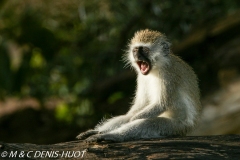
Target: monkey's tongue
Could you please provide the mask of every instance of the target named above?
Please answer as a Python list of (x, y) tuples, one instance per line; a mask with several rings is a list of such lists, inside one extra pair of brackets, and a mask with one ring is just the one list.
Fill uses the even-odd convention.
[(146, 75), (149, 71), (150, 68), (148, 63), (143, 61), (139, 61), (138, 64), (138, 65), (140, 69), (142, 74)]

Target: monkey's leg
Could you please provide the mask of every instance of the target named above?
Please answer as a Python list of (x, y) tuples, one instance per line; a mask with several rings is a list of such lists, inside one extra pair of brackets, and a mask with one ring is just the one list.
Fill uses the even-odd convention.
[(155, 117), (157, 118), (145, 119), (138, 119), (121, 126), (121, 127), (112, 131), (108, 133), (93, 135), (86, 139), (86, 142), (107, 141), (111, 141), (118, 142), (136, 140), (142, 139), (163, 138), (169, 136), (183, 135), (186, 131), (186, 127), (179, 121), (177, 121), (162, 117)]

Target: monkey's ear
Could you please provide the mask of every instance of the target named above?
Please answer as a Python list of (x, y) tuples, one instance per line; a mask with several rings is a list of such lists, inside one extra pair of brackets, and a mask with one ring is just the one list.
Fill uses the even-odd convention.
[(165, 54), (163, 55), (168, 55), (170, 52), (170, 48), (171, 44), (168, 42), (166, 41), (161, 43), (163, 53)]

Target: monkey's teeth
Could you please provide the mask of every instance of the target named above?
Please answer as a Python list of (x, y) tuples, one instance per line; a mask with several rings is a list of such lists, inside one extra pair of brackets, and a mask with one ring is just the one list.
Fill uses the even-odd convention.
[(139, 67), (142, 74), (146, 75), (149, 71), (150, 67), (148, 63), (144, 61), (138, 61), (137, 63)]
[(141, 70), (145, 71), (148, 70), (148, 64), (146, 62), (142, 62), (141, 66)]

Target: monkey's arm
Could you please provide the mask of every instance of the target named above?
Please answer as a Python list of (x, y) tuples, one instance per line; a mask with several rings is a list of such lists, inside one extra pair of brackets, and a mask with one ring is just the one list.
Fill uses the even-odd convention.
[(158, 104), (151, 104), (149, 105), (148, 105), (142, 110), (133, 116), (132, 115), (131, 121), (138, 119), (150, 118), (151, 117), (156, 117), (163, 113), (165, 111), (165, 107), (161, 106)]

